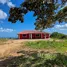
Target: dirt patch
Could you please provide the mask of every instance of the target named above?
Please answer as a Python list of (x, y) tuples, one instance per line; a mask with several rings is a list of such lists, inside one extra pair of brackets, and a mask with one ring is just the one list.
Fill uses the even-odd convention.
[(9, 41), (5, 42), (5, 45), (0, 45), (0, 59), (5, 58), (7, 58), (13, 56), (17, 56), (22, 55), (17, 53), (18, 52), (23, 50), (28, 51), (39, 51), (52, 52), (50, 53), (56, 52), (56, 51), (52, 49), (46, 50), (48, 49), (33, 49), (25, 46), (24, 43), (28, 41), (42, 41), (40, 40), (44, 41), (48, 41), (49, 40), (49, 41), (53, 41), (53, 39), (46, 39), (47, 40), (42, 39), (36, 39), (30, 40), (27, 39), (23, 40), (7, 40)]

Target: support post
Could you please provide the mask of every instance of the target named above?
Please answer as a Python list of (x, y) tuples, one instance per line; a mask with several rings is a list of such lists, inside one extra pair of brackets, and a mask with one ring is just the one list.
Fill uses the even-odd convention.
[(31, 35), (31, 40), (32, 38), (32, 33)]
[(32, 34), (29, 34), (30, 39), (32, 39)]

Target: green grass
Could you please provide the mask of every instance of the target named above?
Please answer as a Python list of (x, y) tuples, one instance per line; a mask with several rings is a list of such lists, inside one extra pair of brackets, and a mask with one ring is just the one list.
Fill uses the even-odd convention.
[[(43, 51), (37, 52), (39, 51), (29, 51), (21, 50), (23, 51), (19, 51), (18, 53), (22, 53), (22, 55), (21, 56), (13, 57), (12, 59), (12, 57), (3, 61), (4, 63), (1, 65), (6, 65), (4, 67), (67, 67), (67, 55), (66, 54), (58, 53), (47, 53)], [(57, 51), (62, 52), (66, 52), (67, 48), (67, 40), (64, 41), (60, 41), (58, 42), (54, 40), (52, 41), (40, 41), (32, 42), (28, 42), (24, 43), (27, 44), (25, 45), (31, 48), (41, 49), (45, 48), (43, 49), (53, 49), (51, 50), (55, 49)], [(2, 67), (4, 66), (0, 66)]]
[[(24, 57), (23, 55), (18, 57), (15, 57), (11, 59), (8, 59), (4, 61), (5, 63), (5, 67), (67, 67), (67, 56), (65, 55), (63, 55), (59, 53), (54, 54), (46, 53), (48, 54), (43, 53), (33, 52), (34, 53), (22, 51), (22, 54), (24, 54)], [(7, 62), (6, 63), (6, 61), (7, 61)]]
[(42, 49), (54, 49), (59, 52), (66, 52), (67, 50), (67, 40), (63, 41), (57, 41), (53, 40), (55, 41), (42, 41), (32, 42), (28, 42), (24, 43), (27, 44), (25, 45), (31, 48)]

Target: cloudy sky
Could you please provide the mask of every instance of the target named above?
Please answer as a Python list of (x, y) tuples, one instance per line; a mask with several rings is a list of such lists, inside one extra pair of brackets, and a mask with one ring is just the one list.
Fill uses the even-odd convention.
[[(25, 0), (0, 0), (0, 37), (16, 37), (18, 33), (19, 32), (20, 32), (24, 30), (34, 30), (35, 26), (34, 27), (35, 17), (33, 17), (33, 12), (31, 12), (27, 13), (24, 17), (24, 23), (20, 23), (20, 21), (16, 21), (18, 22), (15, 24), (10, 23), (12, 22), (8, 22), (9, 11), (10, 7), (14, 7), (17, 6), (17, 7)], [(54, 27), (49, 29), (47, 29), (43, 30), (50, 33), (55, 32), (57, 32), (67, 34), (67, 25), (64, 21), (62, 24), (58, 24), (58, 22), (57, 22)], [(64, 5), (67, 6), (67, 4)]]

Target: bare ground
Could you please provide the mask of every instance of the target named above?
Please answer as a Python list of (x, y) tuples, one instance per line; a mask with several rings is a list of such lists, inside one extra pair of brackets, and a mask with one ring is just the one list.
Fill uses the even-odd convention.
[[(41, 51), (44, 51), (45, 53), (49, 53), (50, 52), (50, 53), (56, 53), (56, 51), (54, 49), (49, 49), (48, 51), (47, 49), (33, 49), (26, 46), (25, 45), (24, 43), (28, 41), (39, 41), (40, 40), (41, 41), (42, 40), (42, 41), (45, 41), (44, 39), (38, 39), (38, 40), (37, 39), (34, 39), (34, 40), (27, 40), (26, 38), (25, 40), (8, 40), (8, 41), (1, 45), (0, 43), (0, 67), (5, 67), (5, 66), (2, 66), (8, 64), (11, 59), (15, 58), (15, 57), (18, 57), (26, 53), (23, 53), (23, 52), (29, 53), (29, 52), (41, 52)], [(53, 41), (53, 39), (48, 39), (46, 41), (50, 40), (49, 41)], [(58, 39), (57, 41), (59, 41)], [(22, 52), (22, 51), (24, 51)], [(23, 53), (23, 54), (22, 53)], [(15, 67), (15, 66), (14, 67)]]
[[(38, 41), (42, 39), (35, 40), (37, 39), (32, 40), (28, 40), (26, 39), (24, 40), (8, 40), (8, 41), (3, 44), (5, 45), (1, 45), (0, 43), (0, 59), (9, 58), (7, 57), (18, 56), (22, 54), (20, 53), (18, 54), (16, 53), (22, 50), (29, 51), (41, 51), (42, 50), (33, 49), (30, 48), (25, 46), (24, 43), (28, 41)], [(46, 50), (42, 49), (43, 52), (44, 51), (48, 52), (48, 51), (52, 52), (54, 50)], [(47, 39), (51, 41), (53, 40), (51, 39)], [(44, 40), (44, 39), (43, 38), (43, 40)], [(46, 41), (47, 41), (47, 40), (46, 39)]]
[[(25, 45), (24, 43), (28, 41), (42, 41), (40, 40), (45, 41), (49, 41), (47, 40), (52, 41), (54, 40), (52, 39), (36, 39), (30, 40), (32, 39), (19, 40), (13, 40), (11, 39), (7, 41), (3, 44), (1, 45), (0, 43), (0, 61), (2, 61), (4, 59), (12, 57), (20, 56), (22, 54), (17, 52), (24, 51), (36, 51), (40, 52), (41, 51), (53, 53), (55, 53), (57, 52), (53, 49), (36, 49), (30, 48), (26, 46)], [(59, 41), (61, 40), (57, 40), (55, 41)]]

